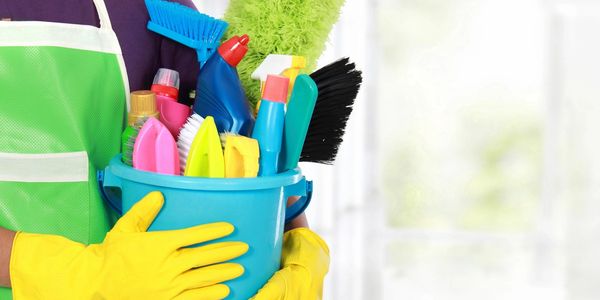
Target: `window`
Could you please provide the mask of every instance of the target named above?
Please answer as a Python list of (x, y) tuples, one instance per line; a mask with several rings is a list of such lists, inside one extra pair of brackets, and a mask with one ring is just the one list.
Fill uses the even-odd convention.
[[(600, 26), (600, 3), (582, 0), (347, 0), (340, 20), (332, 32), (327, 50), (320, 60), (320, 66), (343, 56), (350, 56), (364, 72), (365, 81), (335, 167), (302, 164), (303, 172), (315, 182), (315, 198), (308, 210), (311, 225), (331, 245), (332, 265), (326, 284), (325, 299), (594, 299), (600, 294), (600, 261), (597, 257), (600, 249), (600, 155), (600, 41), (597, 37)], [(226, 1), (213, 1), (202, 4), (222, 12), (226, 6)]]

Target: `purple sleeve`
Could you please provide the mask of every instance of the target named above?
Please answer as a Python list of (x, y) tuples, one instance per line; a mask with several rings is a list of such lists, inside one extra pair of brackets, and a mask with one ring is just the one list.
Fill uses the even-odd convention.
[[(197, 58), (196, 51), (167, 38), (162, 39), (160, 54), (160, 65), (163, 67), (170, 68), (176, 70), (180, 73), (180, 102), (192, 105), (192, 101), (188, 96), (191, 90), (195, 90), (197, 78), (199, 71), (199, 64)], [(175, 1), (190, 7), (195, 8), (193, 2), (189, 0), (177, 0)]]

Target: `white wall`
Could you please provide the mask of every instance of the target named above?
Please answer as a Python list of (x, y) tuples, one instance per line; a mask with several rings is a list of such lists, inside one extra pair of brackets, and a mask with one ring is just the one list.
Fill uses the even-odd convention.
[[(348, 0), (340, 20), (331, 34), (327, 50), (318, 63), (323, 65), (343, 56), (350, 56), (364, 72), (365, 80), (336, 166), (301, 165), (308, 178), (315, 179), (315, 196), (308, 213), (311, 225), (331, 246), (332, 263), (324, 299), (600, 299), (600, 216), (600, 58), (600, 2), (591, 0), (457, 0), (437, 2), (433, 0)], [(487, 228), (467, 228), (452, 222), (468, 202), (487, 199), (468, 199), (458, 188), (464, 181), (469, 182), (473, 155), (458, 138), (494, 138), (496, 132), (487, 128), (508, 127), (523, 111), (530, 111), (531, 123), (541, 127), (541, 167), (531, 182), (539, 182), (532, 210), (521, 221), (530, 225), (515, 225), (516, 221), (502, 217), (497, 221), (507, 227)], [(398, 226), (390, 224), (390, 195), (384, 194), (386, 169), (407, 167), (388, 165), (395, 146), (409, 141), (414, 141), (423, 174), (408, 173), (396, 180), (398, 185), (411, 178), (425, 188), (414, 192), (435, 195), (420, 202), (424, 212), (418, 222)], [(226, 8), (228, 1), (197, 1), (200, 10), (219, 17)], [(473, 109), (477, 110), (471, 127), (458, 126), (457, 120)], [(505, 123), (495, 124), (485, 119), (498, 117), (507, 112)], [(517, 211), (520, 198), (507, 200)], [(497, 106), (484, 105), (494, 95)], [(520, 169), (509, 169), (508, 174), (520, 175)], [(389, 42), (398, 36), (398, 43)]]

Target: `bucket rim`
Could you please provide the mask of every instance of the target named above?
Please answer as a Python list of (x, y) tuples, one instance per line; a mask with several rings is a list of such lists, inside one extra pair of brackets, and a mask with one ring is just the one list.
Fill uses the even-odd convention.
[(301, 181), (304, 177), (301, 173), (301, 168), (296, 168), (276, 175), (250, 178), (210, 178), (172, 175), (155, 173), (136, 169), (124, 164), (121, 159), (121, 154), (112, 158), (105, 172), (110, 172), (114, 175), (124, 180), (156, 186), (191, 190), (216, 191), (249, 190), (259, 190), (283, 187), (293, 185)]

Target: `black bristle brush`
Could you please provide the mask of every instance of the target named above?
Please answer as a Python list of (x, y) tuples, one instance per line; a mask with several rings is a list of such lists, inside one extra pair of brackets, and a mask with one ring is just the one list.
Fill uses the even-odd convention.
[(312, 73), (310, 76), (316, 83), (318, 90), (318, 96), (302, 150), (300, 161), (307, 162), (312, 162), (324, 164), (332, 164), (336, 157), (339, 148), (342, 142), (347, 122), (352, 111), (355, 100), (362, 82), (362, 72), (355, 69), (355, 64), (350, 62), (348, 58), (343, 58)]

